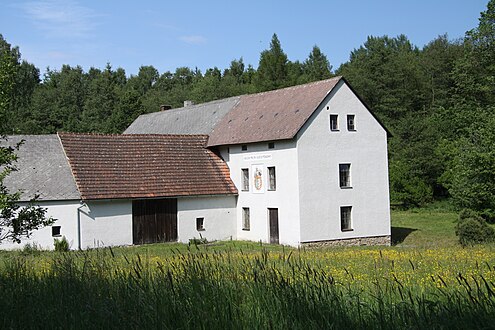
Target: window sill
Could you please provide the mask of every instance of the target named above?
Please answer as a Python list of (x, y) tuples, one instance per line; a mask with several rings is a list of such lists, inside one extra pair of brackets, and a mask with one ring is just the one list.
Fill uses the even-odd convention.
[(205, 231), (204, 227), (203, 229), (197, 229), (198, 233), (200, 231)]
[(351, 229), (341, 229), (342, 232), (349, 232), (353, 231), (352, 227)]
[(354, 129), (348, 129), (349, 132), (355, 132), (358, 130)]
[(331, 132), (338, 132), (341, 130), (337, 129), (330, 129)]
[(267, 191), (276, 191), (276, 189), (267, 189)]
[(249, 190), (241, 190), (241, 192), (249, 192)]
[(62, 235), (60, 234), (56, 235), (52, 235), (52, 237), (57, 237), (55, 238), (59, 237), (62, 237)]
[(353, 189), (353, 187), (351, 186), (340, 186), (341, 189)]
[(241, 230), (246, 231), (250, 231), (250, 229), (244, 228)]

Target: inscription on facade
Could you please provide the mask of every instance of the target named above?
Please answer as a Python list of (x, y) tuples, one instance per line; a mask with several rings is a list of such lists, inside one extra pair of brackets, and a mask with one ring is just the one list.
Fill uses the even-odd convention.
[(260, 154), (258, 155), (247, 155), (243, 157), (244, 161), (259, 161), (270, 160), (272, 159), (272, 155), (270, 154)]

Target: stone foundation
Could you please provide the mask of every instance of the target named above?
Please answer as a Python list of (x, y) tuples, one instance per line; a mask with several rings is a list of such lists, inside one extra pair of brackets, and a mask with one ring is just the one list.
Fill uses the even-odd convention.
[(343, 239), (324, 241), (305, 242), (301, 243), (301, 247), (317, 248), (322, 247), (345, 246), (377, 246), (375, 245), (390, 246), (391, 244), (391, 238), (390, 234), (385, 236), (363, 237), (357, 238)]

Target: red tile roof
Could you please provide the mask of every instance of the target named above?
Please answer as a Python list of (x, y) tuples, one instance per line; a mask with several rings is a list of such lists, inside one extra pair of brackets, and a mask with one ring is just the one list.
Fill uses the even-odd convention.
[(230, 178), (228, 167), (221, 158), (211, 151), (205, 148), (207, 135), (114, 135), (58, 133), (70, 164), (77, 186), (84, 200), (102, 199), (145, 198), (226, 194), (237, 194), (237, 190)]
[(208, 146), (213, 146), (267, 141), (293, 138), (325, 98), (342, 78), (336, 76), (335, 78), (297, 86), (261, 93), (241, 96), (238, 104), (218, 123), (210, 134)]

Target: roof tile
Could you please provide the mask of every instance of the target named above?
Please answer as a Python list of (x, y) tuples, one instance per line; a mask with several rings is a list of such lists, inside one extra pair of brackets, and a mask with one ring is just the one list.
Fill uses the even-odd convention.
[(59, 133), (64, 148), (79, 190), (84, 200), (100, 199), (171, 197), (201, 195), (236, 194), (237, 190), (230, 178), (228, 167), (221, 158), (211, 151), (205, 148), (207, 135), (143, 135), (139, 134), (125, 135), (114, 135)]

